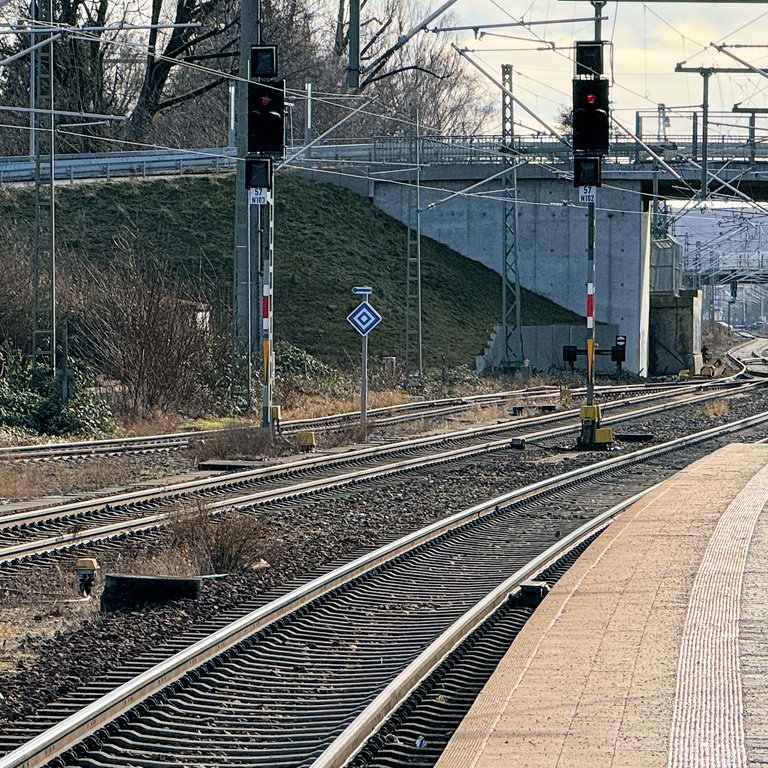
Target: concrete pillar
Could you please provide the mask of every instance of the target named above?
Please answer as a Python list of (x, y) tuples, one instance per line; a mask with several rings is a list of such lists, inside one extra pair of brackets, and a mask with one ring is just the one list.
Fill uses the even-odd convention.
[(681, 291), (679, 295), (660, 293), (651, 294), (650, 336), (650, 372), (654, 375), (672, 375), (688, 369), (692, 374), (699, 373), (702, 367), (701, 344), (701, 291)]
[[(648, 344), (650, 256), (650, 217), (638, 183), (624, 178), (598, 190), (596, 217), (596, 251), (595, 322), (609, 324), (628, 339), (625, 371), (648, 375)], [(519, 199), (518, 230), (519, 274), (522, 285), (583, 316), (586, 310), (587, 206), (578, 202), (578, 193), (571, 181), (554, 174), (551, 167), (525, 166), (518, 169)], [(503, 248), (503, 197), (501, 183), (496, 180), (473, 190), (471, 195), (454, 194), (498, 172), (498, 166), (453, 166), (428, 167), (423, 174), (421, 232), (498, 272)], [(373, 204), (398, 219), (407, 223), (407, 186), (384, 179), (374, 181)]]

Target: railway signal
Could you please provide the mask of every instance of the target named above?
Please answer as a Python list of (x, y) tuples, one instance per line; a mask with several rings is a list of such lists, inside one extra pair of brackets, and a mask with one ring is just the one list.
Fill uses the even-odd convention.
[(591, 78), (587, 79), (575, 79), (573, 81), (573, 148), (575, 152), (607, 153), (609, 149), (609, 85), (607, 80)]
[(273, 154), (282, 155), (284, 151), (285, 80), (257, 82), (248, 82), (248, 107), (247, 150), (249, 154)]
[[(579, 190), (579, 201), (587, 204), (587, 273), (586, 322), (587, 392), (586, 405), (580, 409), (581, 430), (577, 443), (578, 448), (592, 449), (610, 446), (613, 440), (611, 428), (601, 428), (601, 409), (594, 401), (594, 383), (596, 346), (595, 342), (594, 299), (596, 276), (595, 266), (596, 218), (596, 189), (602, 185), (602, 157), (609, 151), (609, 83), (603, 77), (603, 45), (600, 35), (600, 10), (602, 3), (595, 3), (595, 40), (577, 43), (574, 76), (572, 83), (573, 105), (572, 113), (574, 184)], [(564, 360), (573, 367), (574, 347), (564, 347)]]

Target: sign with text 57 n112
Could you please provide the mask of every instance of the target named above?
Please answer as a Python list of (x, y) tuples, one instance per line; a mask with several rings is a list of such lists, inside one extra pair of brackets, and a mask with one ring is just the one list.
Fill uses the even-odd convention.
[(257, 187), (257, 188), (248, 188), (248, 202), (252, 205), (266, 205), (271, 203), (270, 189)]
[(584, 203), (596, 203), (596, 186), (579, 186), (579, 202)]

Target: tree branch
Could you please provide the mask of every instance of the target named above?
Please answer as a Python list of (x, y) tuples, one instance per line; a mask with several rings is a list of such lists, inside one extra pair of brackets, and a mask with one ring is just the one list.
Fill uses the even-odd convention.
[(220, 77), (209, 83), (196, 89), (166, 100), (162, 102), (158, 105), (158, 111), (163, 111), (171, 108), (179, 104), (201, 95), (228, 81), (228, 77)]
[(430, 75), (440, 80), (450, 79), (451, 75), (440, 75), (423, 67), (416, 65), (409, 65), (411, 66), (402, 67), (391, 71), (382, 75), (366, 80), (366, 84), (372, 83), (387, 78), (404, 71), (413, 70), (420, 71)]

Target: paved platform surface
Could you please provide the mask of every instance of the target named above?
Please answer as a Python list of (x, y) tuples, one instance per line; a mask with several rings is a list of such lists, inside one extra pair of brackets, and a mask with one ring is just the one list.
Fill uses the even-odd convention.
[(627, 509), (588, 549), (547, 596), (510, 649), (441, 756), (437, 768), (734, 768), (768, 766), (768, 509), (768, 446), (736, 444), (722, 449), (684, 469)]

